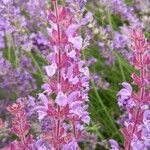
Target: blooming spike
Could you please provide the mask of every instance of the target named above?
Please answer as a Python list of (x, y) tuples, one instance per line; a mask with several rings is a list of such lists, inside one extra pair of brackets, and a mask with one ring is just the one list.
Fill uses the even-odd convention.
[(87, 113), (87, 108), (88, 97), (87, 93), (89, 89), (89, 69), (85, 66), (85, 62), (81, 60), (81, 50), (83, 46), (83, 40), (78, 31), (80, 27), (88, 22), (88, 16), (84, 22), (76, 20), (74, 12), (70, 8), (66, 7), (58, 6), (57, 1), (53, 1), (54, 7), (54, 11), (50, 10), (49, 12), (49, 16), (51, 27), (49, 30), (50, 36), (50, 43), (52, 47), (53, 51), (49, 54), (47, 58), (50, 64), (50, 65), (45, 67), (49, 82), (43, 85), (44, 91), (41, 98), (43, 105), (35, 107), (38, 113), (40, 121), (45, 123), (46, 118), (48, 121), (47, 126), (42, 130), (43, 138), (52, 146), (50, 147), (59, 150), (60, 148), (65, 149), (69, 149), (73, 147), (73, 149), (78, 149), (79, 147), (77, 143), (84, 129), (83, 126), (85, 124), (90, 124), (90, 119), (88, 111)]
[(24, 104), (22, 103), (15, 103), (12, 105), (7, 107), (7, 109), (14, 117), (12, 121), (12, 127), (11, 132), (15, 134), (19, 137), (20, 141), (17, 141), (10, 143), (10, 150), (18, 150), (16, 149), (24, 150), (28, 150), (29, 146), (32, 142), (32, 136), (30, 135), (27, 136), (28, 132), (29, 132), (30, 126), (27, 121), (26, 114), (24, 110)]
[(133, 64), (136, 69), (140, 71), (140, 75), (136, 74), (138, 73), (133, 73), (132, 75), (133, 83), (138, 86), (139, 90), (136, 94), (134, 93), (133, 93), (131, 85), (127, 83), (123, 83), (124, 88), (118, 92), (119, 99), (118, 102), (121, 107), (123, 107), (126, 112), (127, 116), (124, 122), (124, 126), (125, 126), (121, 131), (125, 139), (125, 143), (124, 144), (125, 150), (129, 150), (142, 149), (148, 148), (150, 145), (147, 141), (149, 141), (149, 112), (150, 111), (146, 109), (150, 106), (150, 103), (148, 99), (150, 93), (147, 89), (147, 84), (149, 80), (148, 66), (150, 61), (149, 62), (150, 57), (148, 53), (148, 51), (149, 45), (145, 36), (143, 32), (138, 29), (133, 29), (131, 34), (132, 40), (131, 48), (133, 52), (133, 55), (131, 59), (131, 63)]

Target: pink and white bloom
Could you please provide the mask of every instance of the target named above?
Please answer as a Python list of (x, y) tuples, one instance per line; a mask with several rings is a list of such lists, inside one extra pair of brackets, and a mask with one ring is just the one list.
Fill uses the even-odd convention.
[[(46, 57), (50, 65), (46, 66), (45, 69), (48, 77), (48, 81), (42, 86), (44, 90), (43, 94), (39, 94), (42, 104), (36, 107), (36, 111), (38, 112), (40, 121), (50, 117), (51, 129), (50, 133), (44, 132), (44, 137), (46, 141), (50, 144), (52, 148), (57, 149), (63, 148), (64, 149), (70, 149), (77, 150), (78, 146), (77, 142), (82, 133), (84, 129), (84, 124), (90, 124), (90, 119), (89, 114), (87, 110), (88, 108), (88, 102), (89, 78), (89, 69), (85, 66), (85, 62), (81, 58), (81, 52), (83, 45), (84, 41), (79, 33), (80, 27), (88, 23), (88, 21), (91, 21), (92, 17), (91, 13), (87, 14), (84, 19), (78, 21), (74, 13), (71, 8), (60, 6), (58, 5), (57, 0), (53, 0), (54, 7), (54, 11), (52, 10), (49, 11), (49, 16), (51, 28), (48, 28), (47, 30), (50, 36), (50, 41), (52, 52)], [(64, 127), (64, 123), (68, 124), (69, 129)]]

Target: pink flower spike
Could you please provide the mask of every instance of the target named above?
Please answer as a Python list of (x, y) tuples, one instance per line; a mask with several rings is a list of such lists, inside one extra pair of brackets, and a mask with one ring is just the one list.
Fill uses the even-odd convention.
[[(12, 150), (20, 149), (21, 150), (27, 150), (27, 148), (31, 143), (32, 145), (32, 137), (33, 136), (29, 135), (28, 134), (30, 128), (30, 124), (27, 121), (26, 113), (24, 109), (24, 104), (20, 102), (21, 103), (15, 103), (12, 105), (7, 107), (7, 110), (13, 115), (12, 126), (11, 132), (17, 135), (20, 140), (21, 141), (16, 141), (11, 143), (9, 148)], [(14, 144), (15, 142), (15, 146)]]
[(150, 110), (148, 110), (148, 109), (150, 105), (148, 98), (150, 93), (148, 88), (147, 87), (147, 86), (149, 82), (149, 71), (148, 73), (149, 57), (150, 57), (148, 53), (149, 45), (145, 36), (143, 32), (138, 29), (133, 29), (131, 34), (132, 40), (131, 48), (133, 52), (133, 56), (132, 57), (131, 62), (135, 68), (135, 69), (139, 70), (139, 74), (136, 73), (132, 73), (132, 75), (133, 83), (138, 86), (138, 90), (139, 89), (137, 93), (133, 93), (131, 85), (125, 82), (122, 83), (122, 84), (124, 88), (119, 91), (117, 95), (118, 97), (118, 103), (122, 110), (126, 111), (126, 115), (123, 122), (124, 128), (120, 129), (123, 135), (125, 140), (124, 145), (125, 150), (143, 149), (147, 149), (150, 145), (150, 144), (146, 142), (149, 141), (150, 134)]
[[(91, 13), (86, 13), (85, 19), (78, 20), (77, 14), (69, 7), (63, 7), (58, 5), (58, 1), (57, 0), (53, 2), (54, 6), (54, 11), (52, 10), (49, 11), (50, 27), (52, 28), (47, 28), (48, 33), (50, 37), (51, 53), (47, 56), (47, 60), (51, 64), (45, 67), (48, 78), (48, 81), (42, 86), (44, 90), (44, 95), (40, 95), (42, 103), (43, 104), (36, 107), (41, 123), (43, 122), (48, 126), (41, 131), (45, 140), (50, 146), (50, 148), (58, 150), (63, 148), (64, 149), (72, 149), (79, 150), (78, 142), (84, 128), (84, 124), (90, 124), (90, 119), (89, 114), (87, 111), (88, 107), (87, 105), (88, 101), (89, 79), (89, 70), (86, 66), (85, 62), (81, 58), (81, 50), (84, 45), (85, 47), (85, 42), (79, 32), (80, 27), (88, 23), (88, 21), (91, 21), (92, 17)], [(64, 122), (69, 128), (64, 128)], [(85, 37), (88, 43), (89, 36), (88, 38)]]

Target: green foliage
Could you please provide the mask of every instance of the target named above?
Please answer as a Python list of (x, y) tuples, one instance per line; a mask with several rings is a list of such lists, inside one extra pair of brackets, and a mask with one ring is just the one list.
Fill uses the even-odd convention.
[[(132, 66), (124, 59), (121, 57), (119, 53), (115, 52), (114, 55), (116, 56), (116, 60), (114, 64), (113, 63), (111, 67), (106, 65), (103, 58), (101, 56), (99, 50), (97, 46), (92, 46), (88, 49), (84, 50), (84, 57), (87, 58), (90, 56), (96, 57), (98, 61), (90, 68), (90, 72), (95, 72), (101, 76), (107, 81), (110, 83), (110, 88), (106, 89), (107, 90), (101, 89), (97, 89), (94, 82), (93, 83), (93, 79), (91, 79), (91, 89), (89, 94), (90, 100), (90, 112), (92, 120), (95, 126), (95, 124), (99, 124), (100, 125), (97, 129), (98, 135), (100, 139), (114, 138), (122, 142), (122, 137), (119, 131), (118, 125), (115, 121), (121, 114), (121, 113), (117, 105), (117, 99), (116, 95), (119, 90), (122, 87), (118, 84), (123, 82), (124, 81), (131, 82), (130, 74), (131, 76), (131, 74), (134, 70)], [(125, 79), (125, 80), (122, 79), (126, 78)]]

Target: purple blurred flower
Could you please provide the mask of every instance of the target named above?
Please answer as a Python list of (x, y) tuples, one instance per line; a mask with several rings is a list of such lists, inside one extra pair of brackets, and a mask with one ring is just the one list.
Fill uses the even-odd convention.
[(87, 0), (66, 0), (66, 2), (70, 4), (71, 7), (72, 5), (73, 10), (76, 11), (80, 11), (84, 9), (86, 4)]
[[(125, 2), (122, 0), (111, 0), (109, 4), (110, 9), (112, 13), (120, 15), (123, 19), (129, 21), (129, 23), (133, 26), (137, 26), (139, 27), (144, 26), (142, 24), (136, 15), (133, 8), (129, 6), (127, 6)], [(107, 5), (107, 2), (106, 3)]]
[(21, 56), (20, 61), (20, 66), (25, 69), (30, 71), (35, 72), (35, 68), (32, 63), (31, 59), (26, 56)]
[(135, 104), (132, 98), (132, 88), (130, 84), (126, 82), (124, 82), (122, 83), (123, 89), (120, 90), (117, 95), (119, 97), (118, 100), (118, 104), (121, 108), (125, 109), (129, 109), (133, 107)]
[(34, 146), (33, 150), (35, 149), (38, 150), (48, 150), (48, 149), (45, 145), (44, 140), (40, 139), (38, 139), (34, 145), (33, 148)]
[(87, 64), (89, 67), (97, 62), (97, 59), (93, 57), (92, 57), (87, 60)]
[(15, 93), (19, 96), (27, 96), (32, 91), (36, 89), (36, 85), (35, 80), (30, 73), (22, 68), (18, 68), (14, 69), (8, 61), (3, 58), (2, 53), (0, 53), (0, 80), (1, 78), (0, 88), (7, 92), (11, 92), (10, 91)]
[(109, 141), (111, 145), (111, 150), (119, 150), (119, 146), (117, 142), (115, 140), (111, 139)]
[(78, 149), (78, 145), (75, 139), (71, 139), (73, 140), (67, 144), (64, 145), (62, 149), (63, 150), (77, 150)]

